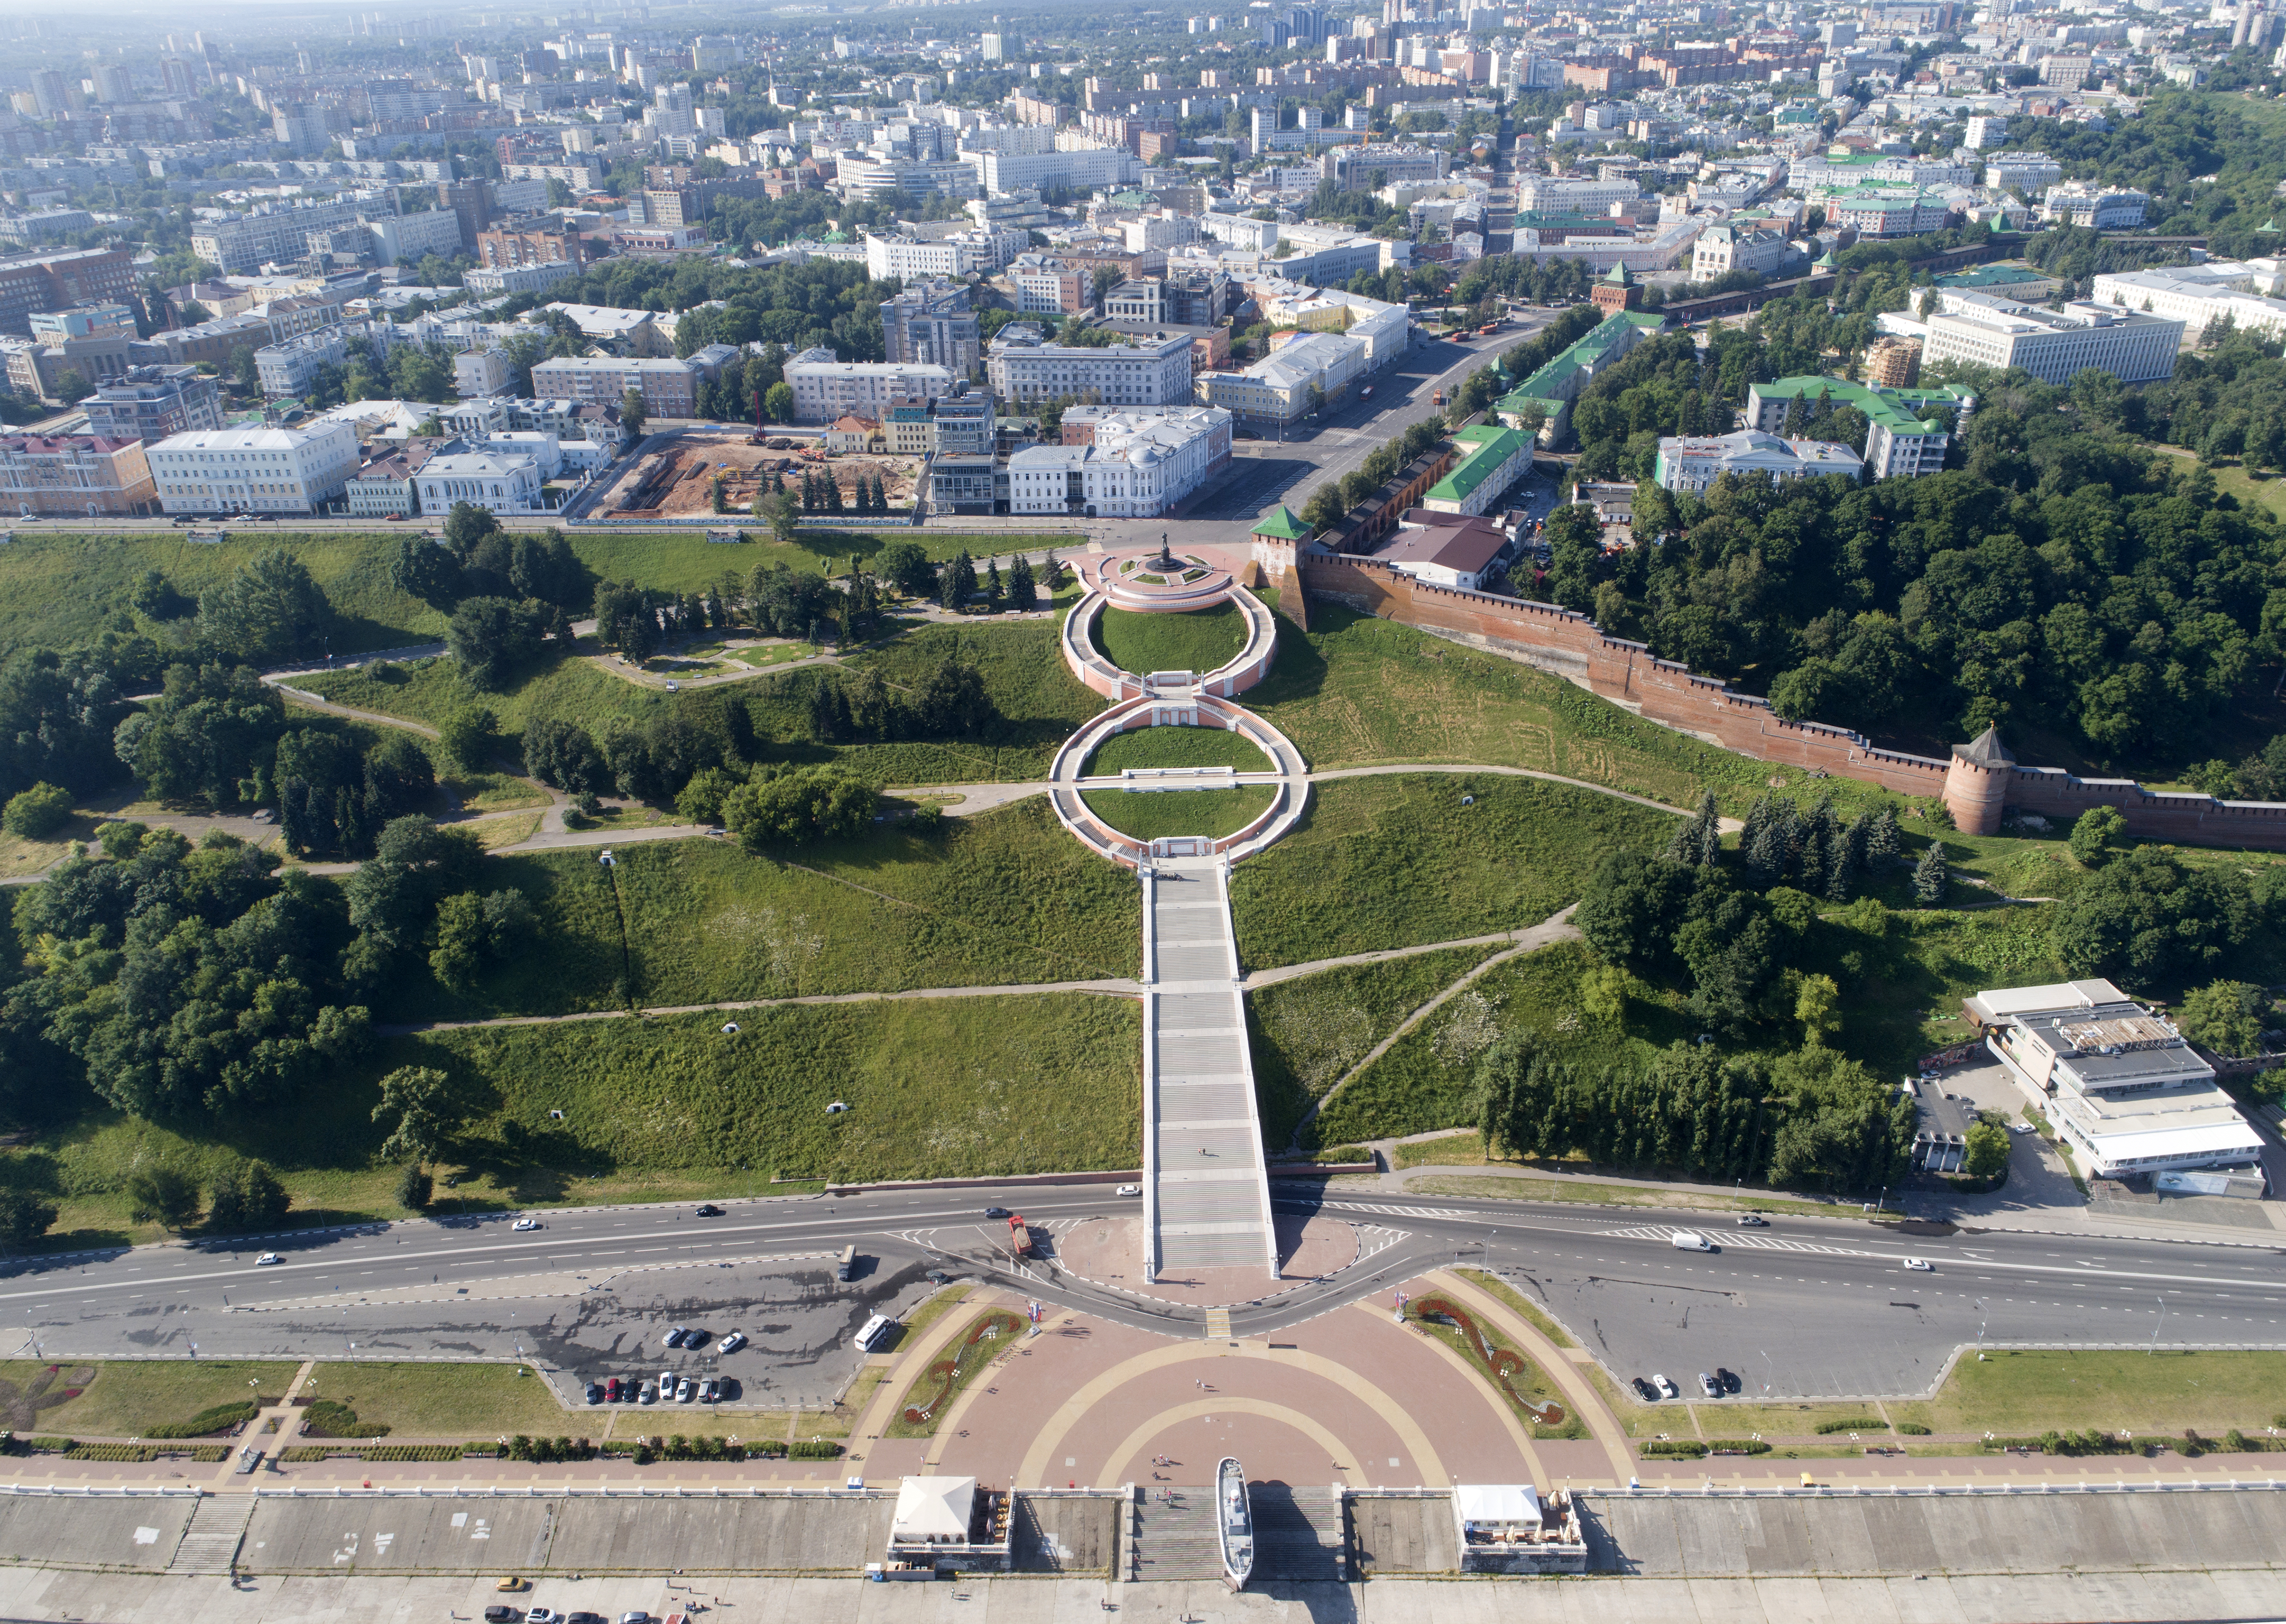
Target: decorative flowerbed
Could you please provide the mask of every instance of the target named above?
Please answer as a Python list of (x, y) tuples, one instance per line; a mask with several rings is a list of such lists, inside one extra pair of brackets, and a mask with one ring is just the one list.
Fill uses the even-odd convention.
[(1408, 1305), (1408, 1315), (1434, 1331), (1447, 1330), (1456, 1334), (1462, 1347), (1518, 1413), (1541, 1427), (1561, 1428), (1570, 1419), (1565, 1407), (1553, 1402), (1532, 1399), (1517, 1389), (1516, 1379), (1532, 1368), (1524, 1358), (1510, 1349), (1493, 1344), (1465, 1309), (1441, 1297), (1425, 1297)]
[(1020, 1335), (1025, 1323), (1021, 1317), (1008, 1310), (993, 1310), (979, 1316), (954, 1347), (950, 1356), (934, 1360), (914, 1383), (899, 1418), (905, 1428), (933, 1430), (944, 1407), (989, 1361), (1002, 1339)]

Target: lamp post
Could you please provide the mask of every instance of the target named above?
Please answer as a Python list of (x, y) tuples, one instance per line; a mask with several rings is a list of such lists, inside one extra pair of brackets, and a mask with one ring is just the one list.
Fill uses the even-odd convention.
[(2150, 1346), (2147, 1351), (2147, 1354), (2155, 1354), (2156, 1342), (2163, 1325), (2166, 1310), (2163, 1295), (2156, 1298), (2158, 1305), (2158, 1318)]

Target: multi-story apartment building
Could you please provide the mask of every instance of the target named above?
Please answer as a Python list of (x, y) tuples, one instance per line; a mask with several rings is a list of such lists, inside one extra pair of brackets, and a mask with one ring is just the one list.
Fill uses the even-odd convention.
[(496, 344), (460, 351), (453, 358), (454, 390), (463, 398), (474, 398), (504, 392), (509, 388), (514, 373), (508, 353)]
[(17, 434), (0, 436), (0, 507), (26, 517), (44, 515), (79, 516), (145, 514), (155, 506), (153, 480), (145, 449), (139, 441), (93, 434), (54, 437)]
[(463, 284), (473, 291), (491, 296), (543, 290), (581, 273), (577, 263), (560, 260), (534, 264), (470, 270), (463, 277)]
[(359, 452), (355, 432), (345, 423), (329, 422), (307, 430), (269, 428), (211, 430), (172, 436), (148, 449), (147, 455), (162, 509), (169, 514), (225, 514), (239, 512), (316, 513), (342, 496), (350, 479), (359, 471)]
[(272, 400), (298, 397), (307, 390), (321, 367), (341, 367), (346, 360), (346, 344), (339, 328), (301, 335), (284, 343), (265, 346), (254, 353), (259, 379), (265, 398)]
[(376, 215), (392, 212), (379, 201), (352, 199), (287, 206), (264, 205), (245, 215), (200, 225), (192, 233), (192, 252), (230, 273), (253, 272), (269, 261), (296, 262), (307, 256), (309, 236), (357, 222), (368, 210)]
[(1017, 323), (1004, 328), (987, 351), (987, 373), (995, 395), (1019, 403), (1041, 403), (1065, 398), (1108, 406), (1171, 406), (1188, 403), (1192, 393), (1191, 339), (1179, 334), (1163, 339), (1140, 339), (1101, 349), (1046, 343), (1037, 326)]
[(1599, 217), (1608, 215), (1613, 205), (1633, 203), (1643, 194), (1641, 185), (1633, 179), (1607, 180), (1526, 176), (1518, 177), (1517, 205), (1517, 212), (1561, 217)]
[(1221, 406), (1245, 419), (1283, 423), (1296, 421), (1312, 411), (1314, 388), (1318, 400), (1338, 401), (1367, 372), (1367, 346), (1359, 340), (1331, 332), (1308, 332), (1289, 340), (1267, 357), (1238, 372), (1210, 372), (1198, 380), (1199, 397), (1205, 403)]
[(1025, 238), (1015, 233), (963, 232), (940, 240), (926, 240), (902, 235), (864, 237), (869, 275), (875, 280), (965, 278), (972, 274), (990, 274), (1005, 264)]
[(1052, 257), (1033, 254), (1020, 255), (1008, 269), (1006, 280), (1017, 295), (1017, 310), (1027, 314), (1070, 314), (1085, 310), (1092, 303), (1092, 278), (1086, 272)]
[(878, 306), (884, 334), (885, 359), (891, 364), (940, 366), (965, 377), (979, 371), (982, 360), (980, 321), (966, 286), (941, 280), (910, 281), (900, 294)]
[(2085, 301), (2067, 304), (2060, 312), (2043, 310), (1985, 295), (1949, 291), (1942, 296), (1944, 307), (1926, 319), (1925, 367), (1953, 359), (2003, 370), (2019, 367), (2044, 382), (2063, 384), (2082, 369), (2093, 367), (2129, 383), (2171, 377), (2186, 323)]
[(114, 440), (133, 439), (147, 447), (172, 436), (222, 429), (223, 402), (219, 380), (199, 373), (189, 365), (148, 365), (133, 367), (111, 382), (99, 385), (95, 395), (83, 403), (91, 435)]
[(698, 372), (686, 361), (667, 358), (578, 357), (553, 359), (534, 365), (532, 370), (533, 393), (543, 399), (564, 399), (616, 406), (631, 389), (641, 397), (647, 418), (689, 417), (694, 410)]
[(795, 396), (794, 422), (805, 423), (826, 423), (853, 414), (881, 421), (891, 406), (903, 401), (931, 401), (950, 393), (958, 375), (949, 367), (922, 363), (858, 363), (840, 361), (830, 349), (817, 347), (794, 354), (784, 366), (784, 379)]
[(401, 215), (375, 212), (365, 224), (373, 240), (374, 256), (382, 264), (412, 264), (430, 254), (449, 257), (459, 253), (461, 248), (460, 218), (449, 210), (430, 209), (426, 212)]
[(30, 315), (36, 312), (106, 304), (134, 296), (137, 291), (132, 253), (125, 249), (106, 248), (63, 251), (0, 259), (0, 332), (28, 336)]

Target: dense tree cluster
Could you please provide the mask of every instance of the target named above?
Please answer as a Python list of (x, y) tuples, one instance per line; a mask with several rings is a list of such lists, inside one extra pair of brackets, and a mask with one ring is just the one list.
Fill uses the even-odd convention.
[(304, 873), (280, 873), (280, 859), (217, 831), (194, 847), (176, 832), (112, 825), (104, 842), (105, 858), (71, 857), (43, 883), (18, 894), (12, 923), (18, 941), (35, 945), (36, 969), (9, 990), (5, 1019), (11, 1029), (43, 1037), (77, 1059), (93, 1089), (114, 1106), (141, 1116), (173, 1117), (239, 1110), (289, 1099), (359, 1050), (367, 1037), (367, 1010), (346, 998), (338, 966), (347, 924), (333, 887)]
[(1858, 1064), (1825, 1048), (1810, 1047), (1777, 1058), (1720, 1055), (1710, 1048), (1678, 1044), (1656, 1057), (1645, 1071), (1578, 1067), (1547, 1055), (1527, 1033), (1504, 1037), (1479, 1060), (1476, 1078), (1480, 1121), (1495, 1152), (1525, 1157), (1582, 1156), (1606, 1165), (1661, 1170), (1707, 1182), (1753, 1178), (1783, 1188), (1872, 1192), (1901, 1174), (1911, 1146), (1915, 1108)]

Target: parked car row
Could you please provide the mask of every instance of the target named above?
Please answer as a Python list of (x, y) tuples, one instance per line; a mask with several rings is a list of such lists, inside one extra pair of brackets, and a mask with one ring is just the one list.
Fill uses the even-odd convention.
[[(1655, 1373), (1647, 1379), (1641, 1376), (1631, 1378), (1631, 1385), (1643, 1402), (1651, 1403), (1679, 1398), (1681, 1394), (1676, 1384), (1664, 1374)], [(1700, 1372), (1696, 1379), (1703, 1397), (1711, 1399), (1738, 1392), (1742, 1384), (1737, 1374), (1719, 1366), (1713, 1373)]]
[[(486, 1624), (614, 1624), (607, 1615), (583, 1611), (562, 1612), (545, 1606), (535, 1606), (527, 1611), (502, 1604), (485, 1607), (484, 1615)], [(661, 1624), (652, 1614), (636, 1609), (619, 1614), (616, 1624)], [(672, 1617), (678, 1620), (685, 1616), (678, 1612)]]
[(696, 1376), (665, 1370), (657, 1377), (616, 1376), (587, 1382), (585, 1391), (586, 1400), (590, 1406), (609, 1403), (713, 1403), (737, 1396), (737, 1385), (734, 1378)]

